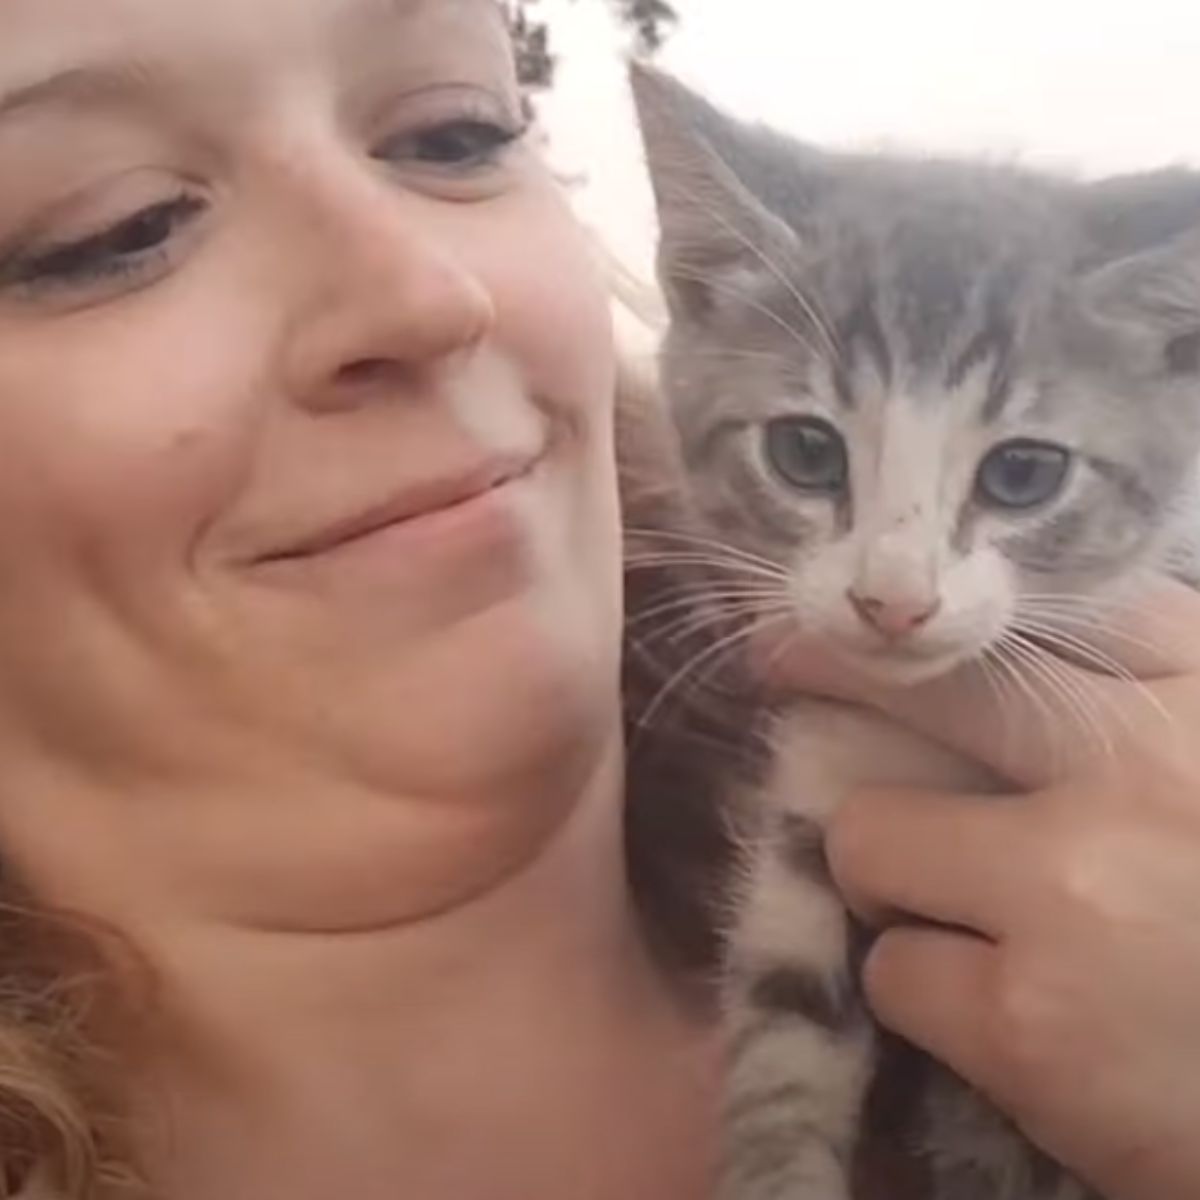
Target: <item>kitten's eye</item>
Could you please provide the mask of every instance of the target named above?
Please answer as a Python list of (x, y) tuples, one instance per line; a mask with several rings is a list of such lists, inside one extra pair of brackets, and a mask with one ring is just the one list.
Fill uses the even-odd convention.
[(797, 489), (825, 493), (837, 493), (845, 487), (848, 477), (848, 457), (845, 443), (841, 435), (827, 422), (816, 418), (784, 417), (769, 422), (764, 430), (766, 456), (772, 468), (785, 483)]
[(979, 469), (976, 484), (977, 499), (990, 506), (1013, 510), (1031, 508), (1045, 503), (1058, 494), (1065, 482), (1070, 461), (1070, 453), (1061, 446), (1029, 440), (1015, 440), (998, 445), (984, 459)]

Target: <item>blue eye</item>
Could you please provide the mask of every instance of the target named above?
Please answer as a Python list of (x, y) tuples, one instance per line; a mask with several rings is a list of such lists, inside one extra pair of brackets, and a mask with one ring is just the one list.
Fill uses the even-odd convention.
[(446, 122), (389, 139), (376, 152), (376, 157), (388, 161), (405, 160), (439, 168), (470, 169), (492, 165), (504, 149), (518, 141), (524, 134), (524, 128), (512, 128), (476, 118), (465, 118)]
[(848, 482), (849, 464), (845, 441), (833, 426), (821, 419), (808, 417), (786, 417), (769, 421), (764, 431), (766, 457), (774, 471), (786, 484), (799, 490), (831, 494), (841, 492)]
[(1066, 480), (1071, 458), (1069, 450), (1055, 444), (1023, 439), (998, 444), (983, 460), (978, 471), (975, 490), (978, 501), (991, 507), (1012, 510), (1028, 509), (1048, 502), (1060, 492)]
[(181, 195), (142, 210), (105, 230), (72, 242), (62, 243), (18, 256), (0, 264), (0, 287), (12, 286), (36, 289), (84, 284), (109, 278), (133, 275), (159, 261), (165, 248), (179, 228), (206, 209), (207, 203), (197, 196)]

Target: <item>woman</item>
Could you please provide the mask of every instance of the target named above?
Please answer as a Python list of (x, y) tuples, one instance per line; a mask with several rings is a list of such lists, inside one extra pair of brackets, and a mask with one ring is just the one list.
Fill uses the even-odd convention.
[[(622, 833), (619, 529), (612, 437), (613, 358), (604, 302), (578, 232), (527, 146), (504, 33), (489, 0), (4, 0), (0, 20), (0, 835), (11, 918), (1, 1067), (7, 1188), (84, 1196), (131, 1167), (168, 1200), (422, 1196), (422, 1200), (695, 1199), (705, 1194), (719, 1055), (713, 1026), (660, 963), (629, 893)], [(1124, 1200), (1173, 1200), (1200, 1190), (1195, 1145), (1175, 1132), (1191, 1081), (1200, 954), (1175, 914), (1200, 902), (1200, 839), (1187, 805), (1200, 765), (1185, 743), (1169, 754), (1146, 727), (1101, 771), (1081, 765), (1000, 834), (947, 799), (891, 797), (850, 815), (837, 842), (839, 870), (864, 905), (976, 918), (1001, 937), (1006, 972), (968, 951), (899, 933), (883, 942), (870, 976), (883, 1015), (998, 1090), (1033, 1133)], [(1127, 878), (1038, 853), (1038, 919), (1027, 923), (1007, 850), (1055, 820), (1101, 852), (1126, 822), (1137, 842)], [(28, 910), (70, 914), (102, 952), (108, 987), (83, 1014), (62, 986), (81, 966)], [(912, 810), (926, 846), (951, 846), (940, 881), (875, 848)], [(1186, 724), (1200, 652), (1187, 649), (1151, 670), (1160, 699)], [(902, 714), (989, 758), (999, 751), (968, 719), (943, 730), (940, 692)], [(1070, 1053), (1044, 1055), (1041, 997), (1078, 996)], [(936, 1003), (910, 1004), (913, 971), (937, 970)], [(1191, 597), (1173, 600), (1179, 625), (1200, 631)], [(996, 986), (1012, 1020), (984, 1024)], [(1078, 1063), (1089, 1064), (1086, 1104), (1071, 1092)], [(796, 677), (822, 685), (820, 664), (797, 660)], [(1110, 938), (1099, 911), (1143, 936)]]

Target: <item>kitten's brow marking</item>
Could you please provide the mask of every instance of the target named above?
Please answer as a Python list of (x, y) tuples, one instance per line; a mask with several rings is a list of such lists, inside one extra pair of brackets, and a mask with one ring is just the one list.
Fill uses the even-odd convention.
[(885, 387), (891, 385), (894, 368), (892, 355), (880, 321), (873, 296), (868, 293), (863, 296), (838, 327), (838, 338), (846, 368), (834, 372), (835, 391), (845, 407), (854, 409), (856, 400), (850, 381), (850, 375), (856, 361), (857, 347), (861, 346), (872, 360)]

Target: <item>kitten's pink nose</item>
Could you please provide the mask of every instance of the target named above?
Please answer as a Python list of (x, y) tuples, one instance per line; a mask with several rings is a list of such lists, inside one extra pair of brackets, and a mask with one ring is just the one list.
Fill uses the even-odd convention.
[(886, 601), (870, 596), (862, 596), (851, 588), (847, 593), (848, 599), (863, 622), (890, 640), (901, 640), (911, 636), (930, 621), (941, 608), (941, 600), (937, 597), (908, 601), (904, 600)]

